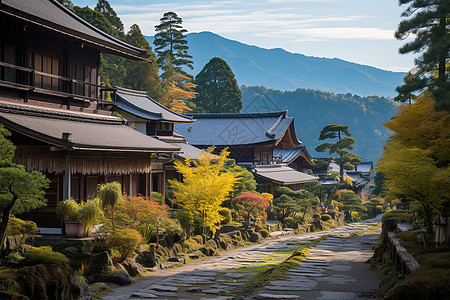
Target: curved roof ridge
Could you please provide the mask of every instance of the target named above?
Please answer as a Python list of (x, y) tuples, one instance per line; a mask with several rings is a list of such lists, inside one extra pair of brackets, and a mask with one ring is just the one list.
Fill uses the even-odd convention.
[(287, 117), (287, 110), (284, 111), (274, 112), (250, 113), (216, 113), (194, 114), (188, 114), (186, 115), (191, 116), (194, 118), (228, 118), (232, 117), (239, 118), (250, 118), (271, 117)]

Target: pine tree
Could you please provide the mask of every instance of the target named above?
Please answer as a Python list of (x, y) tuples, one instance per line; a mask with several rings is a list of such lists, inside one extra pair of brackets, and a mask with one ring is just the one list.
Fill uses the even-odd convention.
[(98, 0), (97, 4), (94, 10), (103, 14), (110, 23), (115, 31), (118, 33), (122, 40), (125, 37), (124, 28), (123, 24), (119, 17), (118, 17), (116, 13), (110, 5), (107, 0)]
[(126, 42), (139, 48), (147, 50), (147, 54), (149, 55), (149, 61), (135, 61), (128, 59), (125, 60), (125, 66), (127, 73), (123, 81), (124, 85), (128, 88), (147, 91), (155, 100), (160, 101), (165, 97), (165, 92), (164, 90), (158, 74), (159, 70), (156, 61), (156, 57), (150, 45), (143, 35), (138, 25), (134, 24), (131, 27), (125, 38)]
[[(189, 48), (184, 34), (188, 31), (182, 27), (182, 19), (173, 12), (166, 12), (160, 20), (160, 24), (155, 26), (155, 30), (158, 32), (155, 36), (154, 43), (156, 52), (158, 59), (158, 65), (162, 70), (167, 71), (167, 56), (169, 55), (176, 72), (185, 75), (189, 75), (182, 70), (182, 66), (185, 66), (192, 70), (193, 68), (192, 63), (193, 65), (192, 57), (188, 53)], [(167, 75), (164, 71), (160, 77), (167, 80)]]
[(195, 78), (194, 82), (197, 86), (196, 91), (199, 93), (195, 100), (195, 103), (199, 112), (215, 113), (239, 113), (243, 107), (242, 100), (242, 96), (233, 72), (226, 62), (222, 58), (214, 57), (209, 61)]
[[(335, 143), (329, 142), (323, 143), (315, 147), (316, 152), (324, 152), (328, 150), (329, 154), (337, 153), (340, 157), (334, 157), (333, 160), (340, 165), (340, 178), (341, 182), (344, 182), (344, 178), (343, 174), (344, 170), (353, 170), (355, 165), (361, 163), (361, 158), (358, 156), (349, 152), (345, 149), (351, 150), (355, 149), (353, 145), (356, 142), (355, 139), (348, 137), (352, 134), (349, 131), (348, 126), (344, 125), (326, 125), (322, 130), (320, 134), (319, 140), (332, 139), (338, 138), (338, 141), (334, 142)], [(347, 137), (343, 137), (340, 135), (346, 135)]]
[(414, 40), (402, 46), (399, 50), (400, 54), (412, 53), (422, 53), (422, 56), (415, 60), (416, 67), (408, 73), (404, 80), (405, 84), (397, 88), (399, 94), (396, 100), (404, 102), (414, 97), (413, 92), (420, 91), (426, 89), (431, 90), (436, 101), (436, 108), (439, 110), (450, 110), (450, 94), (449, 59), (450, 39), (448, 26), (450, 18), (450, 1), (446, 0), (399, 0), (400, 5), (409, 4), (409, 7), (403, 12), (402, 16), (408, 18), (400, 23), (396, 32), (396, 39), (404, 39), (413, 34), (417, 36)]

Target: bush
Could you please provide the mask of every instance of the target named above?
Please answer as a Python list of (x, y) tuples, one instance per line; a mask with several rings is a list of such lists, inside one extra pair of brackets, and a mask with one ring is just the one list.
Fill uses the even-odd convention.
[(20, 253), (16, 251), (17, 252), (13, 252), (6, 256), (5, 259), (6, 261), (11, 262), (19, 263), (24, 259), (26, 259)]
[(230, 224), (232, 216), (231, 215), (231, 210), (227, 208), (223, 207), (224, 208), (220, 208), (218, 212), (223, 217), (223, 221), (222, 219), (221, 224)]
[(8, 225), (6, 231), (6, 236), (23, 235), (33, 235), (38, 233), (39, 231), (35, 223), (31, 221), (26, 221), (18, 218), (12, 217), (9, 220)]
[(322, 221), (325, 221), (323, 222), (330, 220), (331, 218), (331, 216), (327, 214), (322, 214), (321, 217)]
[(320, 219), (320, 217), (321, 219), (320, 214), (313, 214), (313, 219)]
[(141, 234), (136, 230), (127, 228), (116, 231), (114, 238), (114, 246), (120, 254), (122, 260), (124, 260), (132, 255), (133, 253), (138, 247), (142, 239)]
[(266, 238), (270, 236), (270, 234), (268, 230), (264, 229), (260, 230), (259, 233), (263, 236), (261, 237)]
[(201, 245), (203, 244), (203, 239), (201, 235), (196, 235), (190, 238), (193, 240), (198, 244)]
[(406, 210), (386, 210), (386, 212), (382, 217), (382, 221), (384, 221), (390, 219), (397, 220), (395, 221), (402, 222), (407, 222), (411, 221), (412, 215), (410, 216), (408, 216), (408, 211)]
[(157, 192), (152, 192), (151, 195), (152, 200), (155, 201), (161, 205), (165, 204), (163, 198), (162, 194)]
[(193, 239), (191, 238), (187, 240), (186, 239), (184, 243), (185, 249), (185, 251), (188, 252), (188, 253), (198, 249), (199, 247), (198, 243)]
[(40, 264), (61, 264), (69, 262), (67, 258), (62, 254), (58, 252), (54, 252), (50, 246), (40, 247), (39, 248), (33, 247), (27, 250), (24, 254), (25, 259), (22, 260), (21, 265), (24, 266), (28, 266)]
[(295, 224), (297, 221), (294, 219), (290, 217), (289, 217), (285, 219), (284, 224), (287, 228), (288, 227), (292, 228)]

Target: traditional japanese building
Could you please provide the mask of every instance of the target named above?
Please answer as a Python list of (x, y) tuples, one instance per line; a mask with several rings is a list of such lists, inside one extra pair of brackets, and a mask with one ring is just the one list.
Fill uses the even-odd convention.
[(190, 144), (200, 148), (205, 148), (211, 146), (216, 146), (218, 151), (228, 147), (231, 153), (229, 157), (235, 159), (238, 164), (246, 167), (253, 172), (259, 183), (259, 190), (265, 192), (273, 192), (273, 187), (281, 185), (290, 187), (296, 190), (302, 188), (304, 183), (319, 180), (317, 178), (295, 170), (283, 163), (283, 157), (276, 154), (277, 149), (295, 149), (301, 145), (295, 134), (294, 117), (289, 117), (287, 111), (264, 113), (230, 114), (199, 114), (191, 115), (196, 121), (190, 124), (175, 124), (175, 132), (186, 137)]
[(100, 53), (107, 53), (137, 60), (146, 60), (146, 51), (129, 45), (106, 34), (82, 20), (55, 0), (0, 0), (0, 120), (12, 133), (12, 142), (17, 146), (15, 162), (24, 165), (27, 170), (44, 172), (51, 181), (47, 194), (48, 206), (29, 213), (25, 217), (34, 220), (42, 227), (59, 227), (55, 209), (58, 202), (69, 198), (83, 200), (96, 196), (97, 184), (119, 180), (125, 193), (132, 195), (140, 194), (148, 195), (152, 190), (150, 176), (153, 163), (158, 163), (157, 156), (173, 157), (180, 147), (148, 136), (127, 126), (124, 120), (114, 116), (112, 112), (117, 105), (115, 90), (99, 85)]
[(311, 171), (314, 167), (314, 163), (312, 162), (312, 158), (308, 151), (307, 151), (306, 147), (301, 145), (296, 148), (288, 149), (274, 149), (273, 152), (274, 157), (279, 157), (282, 163), (287, 165), (295, 170), (306, 173), (313, 173)]
[(192, 160), (197, 159), (200, 154), (206, 154), (206, 152), (189, 144), (184, 136), (173, 132), (174, 124), (182, 123), (183, 124), (189, 124), (195, 121), (190, 117), (175, 112), (163, 106), (151, 98), (146, 91), (138, 91), (117, 87), (117, 106), (116, 111), (120, 113), (127, 121), (128, 125), (135, 127), (137, 131), (180, 148), (179, 152), (176, 153), (174, 157), (168, 157), (161, 154), (159, 162), (152, 165), (151, 175), (152, 185), (152, 190), (160, 193), (165, 194), (165, 185), (167, 180), (175, 178), (181, 180), (180, 175), (176, 171), (172, 162), (174, 159), (181, 160), (188, 158)]

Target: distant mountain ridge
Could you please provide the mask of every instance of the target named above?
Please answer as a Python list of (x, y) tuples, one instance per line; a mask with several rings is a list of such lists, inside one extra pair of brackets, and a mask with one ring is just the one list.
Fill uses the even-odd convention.
[[(291, 53), (280, 48), (272, 49), (266, 49), (231, 40), (210, 32), (187, 33), (189, 49), (189, 54), (193, 56), (194, 70), (186, 70), (193, 75), (198, 74), (207, 62), (214, 57), (219, 57), (223, 59), (229, 64), (235, 75), (239, 85), (253, 86), (257, 85), (279, 90), (295, 90), (299, 88), (309, 88), (326, 92), (341, 93), (349, 93), (364, 96), (374, 95), (388, 97), (396, 96), (395, 87), (402, 84), (402, 80), (406, 73), (388, 71), (369, 66), (353, 63), (335, 58), (331, 59), (308, 56), (297, 53)], [(153, 48), (153, 37), (146, 37)]]

